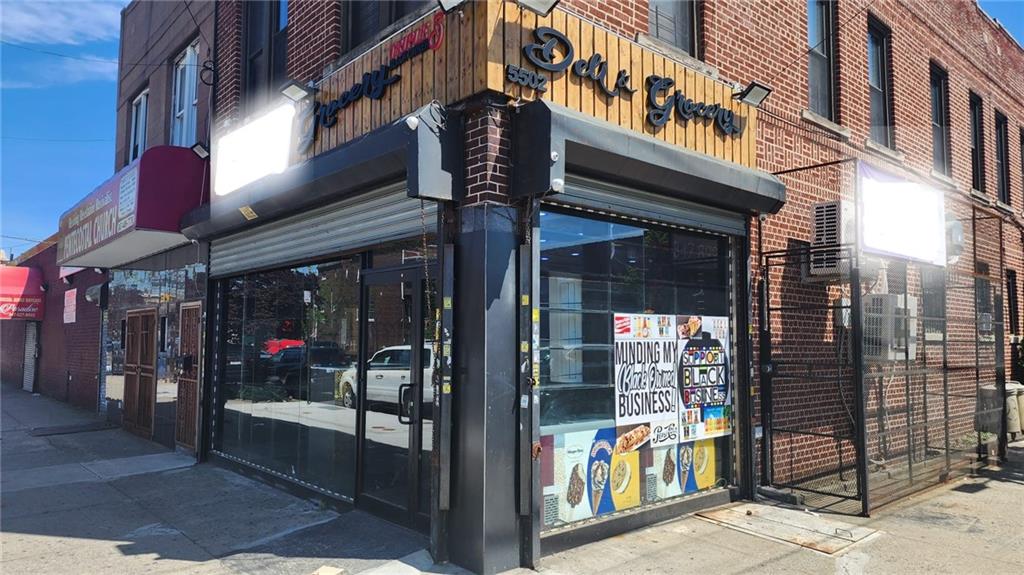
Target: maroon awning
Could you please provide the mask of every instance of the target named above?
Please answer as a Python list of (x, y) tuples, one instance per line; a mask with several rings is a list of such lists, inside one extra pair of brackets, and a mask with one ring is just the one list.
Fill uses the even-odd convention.
[(23, 320), (43, 320), (44, 292), (42, 285), (42, 273), (36, 268), (13, 266), (0, 266), (0, 320), (18, 319)]
[(119, 266), (188, 242), (180, 232), (179, 223), (183, 215), (208, 201), (209, 181), (206, 162), (188, 148), (169, 146), (156, 146), (145, 151), (141, 157), (121, 170), (61, 216), (57, 263), (62, 266), (110, 268)]

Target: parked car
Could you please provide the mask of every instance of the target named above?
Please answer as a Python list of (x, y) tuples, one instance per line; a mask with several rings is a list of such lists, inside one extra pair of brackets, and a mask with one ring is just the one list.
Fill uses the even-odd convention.
[(267, 367), (268, 383), (281, 385), (291, 398), (313, 401), (329, 400), (333, 398), (333, 379), (332, 372), (349, 367), (351, 363), (344, 352), (335, 341), (314, 341), (308, 345), (284, 347), (271, 356)]
[[(400, 386), (410, 383), (411, 345), (385, 346), (373, 354), (367, 363), (367, 402), (398, 406), (399, 400)], [(338, 404), (347, 407), (355, 407), (358, 387), (358, 366), (354, 366), (341, 373), (336, 394)], [(425, 342), (422, 355), (423, 383), (422, 401), (427, 405), (433, 401), (432, 381), (433, 369), (433, 351), (431, 342)]]

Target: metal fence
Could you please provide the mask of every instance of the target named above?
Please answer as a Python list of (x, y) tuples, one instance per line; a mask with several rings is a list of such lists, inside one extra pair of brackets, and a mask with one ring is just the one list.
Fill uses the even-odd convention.
[(762, 253), (759, 308), (761, 328), (759, 347), (762, 429), (761, 483), (798, 495), (808, 507), (868, 515), (872, 509), (969, 471), (985, 455), (1005, 448), (1005, 363), (1004, 359), (1002, 219), (970, 208), (957, 215), (964, 232), (964, 250), (944, 267), (859, 253), (852, 244), (813, 248), (791, 240), (786, 249)]

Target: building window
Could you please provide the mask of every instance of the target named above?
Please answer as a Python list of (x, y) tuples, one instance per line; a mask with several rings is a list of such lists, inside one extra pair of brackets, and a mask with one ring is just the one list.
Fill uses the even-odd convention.
[(812, 111), (830, 120), (835, 120), (833, 93), (835, 80), (833, 62), (834, 32), (833, 3), (828, 0), (808, 0), (808, 36), (809, 58), (808, 70), (809, 106)]
[(407, 16), (415, 13), (427, 6), (437, 5), (429, 0), (402, 0), (396, 1), (359, 0), (345, 3), (347, 23), (347, 37), (346, 46), (347, 50), (351, 50), (371, 40), (387, 27)]
[(890, 32), (882, 23), (870, 18), (868, 26), (868, 67), (870, 102), (870, 136), (872, 140), (889, 148), (893, 148), (893, 127), (891, 106), (892, 100), (890, 77)]
[(193, 145), (196, 140), (196, 128), (198, 89), (198, 43), (193, 43), (175, 60), (172, 105), (172, 118), (171, 145), (188, 147)]
[(1008, 205), (1010, 204), (1010, 191), (1009, 150), (1009, 130), (1007, 118), (1002, 114), (996, 111), (996, 168), (998, 197), (1001, 202)]
[(245, 89), (244, 96), (246, 108), (249, 113), (257, 111), (268, 102), (274, 91), (282, 86), (286, 79), (288, 5), (287, 0), (258, 0), (244, 3), (246, 7), (245, 22)]
[(970, 98), (970, 124), (972, 183), (973, 189), (984, 192), (985, 186), (984, 161), (984, 126), (983, 103), (981, 98), (972, 92)]
[(128, 162), (133, 161), (142, 155), (146, 148), (147, 132), (148, 102), (148, 90), (145, 90), (135, 98), (132, 105), (131, 118), (131, 126), (129, 152)]
[(933, 63), (930, 72), (931, 104), (931, 118), (933, 153), (933, 169), (937, 172), (947, 176), (951, 174), (949, 151), (949, 140), (948, 77), (945, 71)]
[(1020, 333), (1020, 321), (1016, 271), (1008, 268), (1006, 271), (1006, 285), (1007, 293), (1009, 329), (1010, 333), (1016, 335)]
[(651, 0), (649, 14), (651, 35), (672, 45), (684, 51), (692, 57), (699, 58), (697, 48), (698, 4), (696, 0)]
[[(732, 442), (731, 339), (731, 247), (729, 238), (657, 227), (653, 224), (602, 219), (546, 208), (540, 212), (540, 440), (545, 449), (541, 462), (544, 528), (557, 527), (627, 509), (649, 505), (730, 483)], [(608, 479), (591, 482), (595, 474)]]

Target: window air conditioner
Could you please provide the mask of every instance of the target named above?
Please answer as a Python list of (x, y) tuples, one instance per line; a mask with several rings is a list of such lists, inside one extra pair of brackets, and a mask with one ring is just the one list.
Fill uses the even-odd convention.
[(863, 353), (866, 360), (875, 362), (898, 361), (908, 356), (912, 362), (916, 357), (917, 323), (918, 314), (917, 297), (898, 294), (868, 294), (863, 297), (863, 314), (862, 318), (863, 332)]
[(852, 202), (841, 200), (812, 204), (813, 234), (811, 244), (812, 249), (808, 262), (808, 271), (810, 276), (830, 276), (843, 275), (849, 272), (849, 258), (844, 256), (841, 247), (854, 242), (854, 211)]

